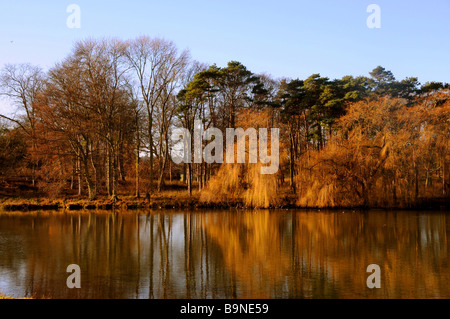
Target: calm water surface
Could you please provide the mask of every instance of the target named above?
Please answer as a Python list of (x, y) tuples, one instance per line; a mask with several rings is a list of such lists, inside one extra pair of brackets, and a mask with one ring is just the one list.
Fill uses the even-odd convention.
[[(363, 212), (346, 211), (229, 211), (169, 212), (75, 212), (0, 213), (0, 292), (18, 297), (55, 298), (450, 298), (450, 215), (446, 212), (372, 211)], [(81, 289), (68, 289), (66, 285), (67, 274), (66, 269), (69, 264), (78, 264), (81, 268)], [(378, 264), (381, 268), (381, 289), (369, 289), (366, 285), (368, 264)]]

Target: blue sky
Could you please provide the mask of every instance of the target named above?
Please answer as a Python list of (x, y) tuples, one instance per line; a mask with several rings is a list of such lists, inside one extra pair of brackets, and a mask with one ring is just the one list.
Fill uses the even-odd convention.
[[(193, 58), (202, 62), (224, 66), (230, 60), (240, 61), (256, 74), (264, 72), (275, 77), (305, 78), (314, 73), (333, 78), (339, 78), (345, 75), (367, 75), (370, 70), (380, 65), (393, 72), (398, 80), (410, 76), (417, 76), (420, 82), (435, 81), (450, 82), (450, 0), (326, 0), (308, 1), (294, 0), (260, 1), (252, 0), (202, 1), (198, 0), (180, 1), (146, 1), (142, 0), (108, 1), (1, 0), (0, 5), (0, 67), (7, 63), (18, 63), (29, 62), (47, 69), (68, 55), (75, 41), (87, 38), (115, 37), (129, 39), (141, 35), (158, 36), (174, 41), (180, 49), (190, 49)], [(69, 15), (66, 11), (67, 6), (72, 3), (81, 6), (81, 29), (69, 29), (65, 23)], [(370, 13), (366, 12), (367, 5), (374, 3), (381, 7), (381, 29), (369, 29), (365, 23)], [(0, 111), (6, 107), (2, 104)]]

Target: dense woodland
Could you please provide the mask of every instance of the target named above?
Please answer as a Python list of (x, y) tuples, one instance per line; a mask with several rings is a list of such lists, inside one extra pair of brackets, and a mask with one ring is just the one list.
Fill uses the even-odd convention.
[[(421, 85), (415, 77), (397, 80), (390, 71), (378, 66), (366, 76), (346, 76), (340, 79), (330, 79), (316, 73), (305, 79), (276, 79), (266, 74), (254, 74), (238, 61), (230, 61), (227, 66), (207, 65), (192, 60), (188, 51), (180, 51), (174, 43), (160, 38), (140, 37), (131, 41), (90, 39), (76, 43), (71, 53), (47, 72), (30, 64), (6, 65), (0, 72), (0, 95), (16, 113), (0, 115), (0, 196), (22, 196), (26, 193), (51, 198), (74, 196), (91, 200), (106, 196), (113, 200), (126, 196), (150, 199), (154, 194), (176, 186), (179, 193), (199, 194), (199, 201), (212, 204), (242, 205), (252, 207), (275, 207), (288, 197), (301, 207), (412, 207), (425, 200), (438, 199), (448, 200), (450, 188), (450, 85), (432, 81)], [(187, 128), (193, 134), (196, 120), (201, 121), (204, 131), (208, 128), (280, 128), (280, 169), (276, 175), (260, 175), (259, 168), (262, 164), (210, 164), (206, 163), (176, 164), (170, 159), (175, 147), (170, 137), (175, 128)]]

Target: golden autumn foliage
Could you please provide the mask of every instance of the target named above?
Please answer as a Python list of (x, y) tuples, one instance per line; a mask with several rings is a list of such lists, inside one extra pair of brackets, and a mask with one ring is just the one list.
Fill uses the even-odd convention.
[[(266, 164), (259, 163), (248, 163), (248, 156), (245, 164), (240, 164), (223, 163), (208, 185), (202, 192), (200, 202), (221, 204), (230, 203), (240, 203), (247, 207), (266, 208), (275, 206), (280, 203), (279, 190), (279, 174), (271, 174), (265, 175), (261, 174), (261, 167)], [(240, 113), (237, 120), (237, 126), (246, 129), (250, 127), (257, 129), (274, 127), (271, 115), (266, 111), (247, 110)], [(282, 162), (286, 155), (282, 151), (284, 148), (280, 143), (280, 159)], [(267, 146), (270, 151), (271, 145), (269, 136)], [(248, 140), (246, 140), (246, 153), (248, 153)]]
[(276, 175), (261, 175), (260, 170), (262, 164), (230, 164), (224, 163), (220, 168), (217, 174), (213, 177), (208, 185), (202, 192), (200, 197), (200, 201), (205, 203), (228, 204), (240, 203), (247, 207), (266, 208), (275, 206), (280, 203), (278, 193), (279, 187)]
[(319, 151), (310, 151), (303, 155), (297, 163), (299, 173), (296, 178), (298, 201), (299, 206), (316, 207), (340, 207), (359, 206), (382, 207), (408, 207), (418, 204), (421, 200), (448, 196), (448, 164), (450, 159), (449, 146), (450, 101), (446, 100), (442, 103), (434, 103), (428, 99), (424, 99), (411, 106), (407, 106), (402, 99), (384, 98), (362, 101), (349, 105), (347, 114), (339, 119), (337, 123), (339, 128), (327, 144), (325, 148)]
[[(6, 124), (0, 123), (0, 196), (63, 198), (69, 196), (86, 197), (91, 201), (107, 196), (113, 203), (131, 194), (150, 203), (160, 191), (185, 189), (190, 197), (195, 183), (201, 195), (198, 205), (242, 206), (259, 208), (300, 206), (305, 207), (419, 207), (423, 204), (438, 208), (449, 203), (449, 100), (449, 84), (434, 82), (420, 86), (416, 77), (394, 82), (393, 73), (379, 66), (370, 73), (371, 78), (348, 76), (334, 80), (315, 74), (304, 80), (273, 79), (269, 75), (255, 75), (239, 62), (233, 60), (224, 68), (189, 61), (187, 53), (178, 54), (173, 42), (143, 37), (132, 41), (106, 40), (86, 40), (77, 43), (69, 56), (45, 73), (29, 65), (9, 66), (0, 71), (0, 89), (28, 118), (0, 116)], [(244, 162), (219, 164), (205, 160), (181, 163), (172, 160), (180, 151), (181, 143), (172, 139), (172, 135), (179, 127), (190, 133), (192, 145), (195, 132), (200, 126), (203, 132), (215, 127), (225, 134), (226, 129), (245, 130), (244, 137), (234, 142), (235, 152), (244, 144), (247, 154)], [(258, 149), (260, 129), (268, 129), (268, 154), (273, 146), (270, 128), (279, 128), (279, 156), (270, 154), (270, 164), (262, 164), (260, 151), (256, 161), (250, 163), (250, 146)], [(262, 168), (268, 166), (280, 168), (276, 174), (262, 175)], [(149, 83), (142, 83), (145, 72), (149, 72)], [(152, 98), (141, 92), (151, 90)], [(165, 80), (155, 80), (156, 73)], [(30, 95), (29, 101), (19, 97)], [(182, 201), (183, 195), (177, 196), (177, 200)], [(151, 56), (162, 60), (153, 61)]]

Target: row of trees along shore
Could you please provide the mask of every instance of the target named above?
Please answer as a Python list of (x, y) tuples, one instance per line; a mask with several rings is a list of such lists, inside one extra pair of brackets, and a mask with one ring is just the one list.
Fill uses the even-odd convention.
[[(19, 196), (27, 186), (36, 194), (53, 198), (73, 194), (92, 200), (104, 195), (115, 200), (119, 194), (148, 198), (171, 185), (178, 185), (179, 192), (198, 193), (200, 202), (223, 204), (240, 204), (253, 207), (273, 207), (281, 204), (286, 196), (294, 200), (297, 205), (307, 207), (346, 207), (351, 206), (410, 207), (425, 199), (449, 198), (450, 87), (447, 83), (429, 82), (422, 85), (413, 77), (398, 81), (391, 72), (379, 66), (365, 76), (347, 76), (331, 80), (316, 73), (305, 79), (275, 79), (266, 74), (254, 74), (239, 62), (232, 61), (226, 66), (206, 65), (193, 60), (188, 51), (180, 51), (172, 41), (144, 36), (129, 41), (88, 39), (75, 44), (71, 53), (47, 72), (31, 64), (5, 65), (0, 74), (0, 94), (11, 109), (17, 113), (0, 114), (0, 194), (5, 195), (24, 180), (30, 181), (25, 185), (20, 185)], [(280, 157), (278, 174), (261, 176), (258, 169), (262, 164), (224, 164), (210, 163), (175, 164), (170, 157), (176, 148), (171, 139), (174, 128), (185, 128), (194, 134), (194, 121), (199, 121), (205, 130), (213, 126), (223, 131), (227, 128), (280, 128)]]

